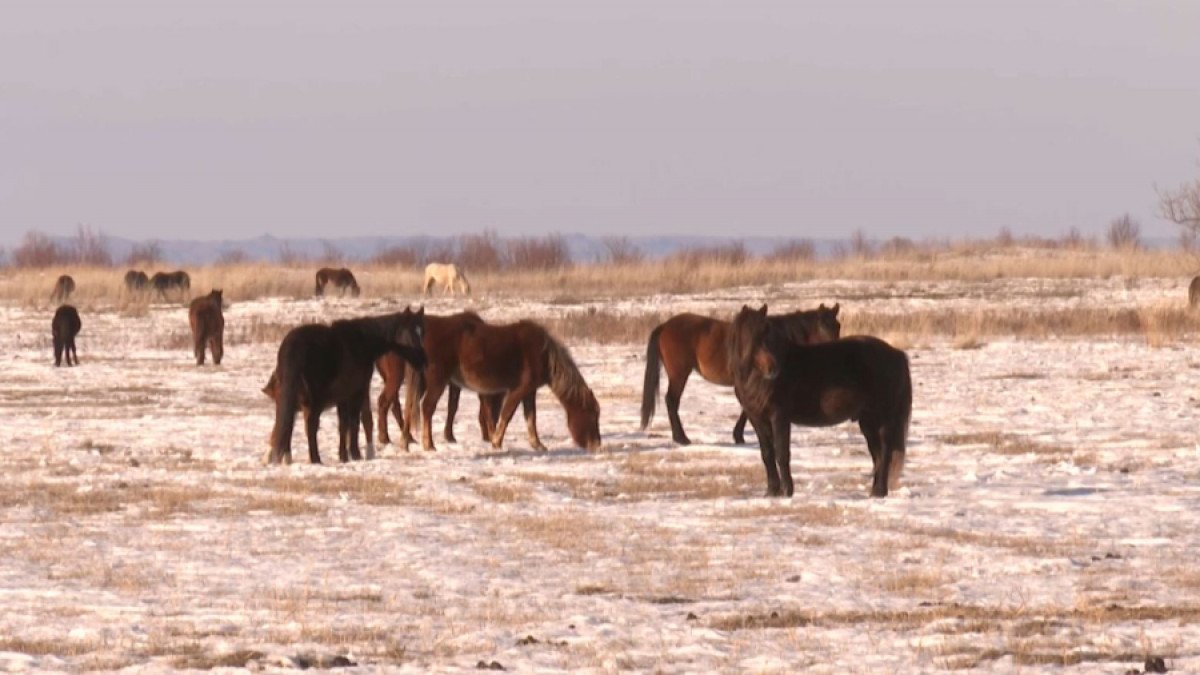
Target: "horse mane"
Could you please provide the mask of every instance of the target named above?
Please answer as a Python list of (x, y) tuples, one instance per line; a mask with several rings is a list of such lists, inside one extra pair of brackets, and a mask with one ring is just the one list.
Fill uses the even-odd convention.
[(563, 402), (587, 409), (595, 403), (594, 395), (584, 379), (568, 349), (540, 325), (530, 322), (545, 334), (545, 349), (549, 371), (548, 384), (553, 393)]

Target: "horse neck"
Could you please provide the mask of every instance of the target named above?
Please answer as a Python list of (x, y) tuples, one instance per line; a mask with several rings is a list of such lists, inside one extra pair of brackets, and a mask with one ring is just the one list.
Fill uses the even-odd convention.
[(395, 341), (395, 336), (399, 328), (400, 320), (399, 315), (386, 315), (382, 316), (344, 320), (337, 323), (354, 336), (365, 356), (369, 356), (372, 361), (376, 360), (391, 348)]
[(816, 323), (816, 316), (808, 310), (804, 312), (798, 312), (771, 318), (785, 333), (788, 339), (797, 344), (804, 344), (808, 342), (815, 331)]

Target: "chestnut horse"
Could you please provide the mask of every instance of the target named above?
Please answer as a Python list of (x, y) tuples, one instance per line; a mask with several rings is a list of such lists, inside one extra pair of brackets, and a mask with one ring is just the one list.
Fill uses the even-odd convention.
[(792, 496), (794, 488), (790, 468), (791, 425), (830, 426), (848, 420), (857, 421), (873, 460), (874, 472), (871, 496), (884, 497), (898, 482), (903, 468), (912, 403), (912, 386), (907, 354), (872, 336), (855, 336), (813, 345), (798, 344), (768, 318), (766, 304), (759, 311), (744, 307), (732, 323), (728, 342), (729, 362), (734, 374), (735, 392), (757, 434), (767, 477), (767, 496)]
[(224, 326), (222, 290), (214, 289), (208, 295), (192, 300), (189, 307), (189, 323), (193, 338), (194, 354), (198, 365), (204, 365), (206, 346), (211, 350), (214, 365), (220, 365), (223, 355), (223, 334)]
[(276, 367), (278, 386), (275, 423), (271, 438), (273, 446), (268, 461), (275, 463), (292, 461), (290, 443), (297, 411), (305, 404), (305, 425), (311, 463), (321, 463), (316, 440), (320, 413), (329, 406), (337, 405), (339, 421), (339, 460), (360, 459), (357, 425), (363, 405), (367, 402), (374, 362), (385, 353), (394, 352), (418, 368), (425, 366), (426, 356), (421, 346), (424, 329), (424, 308), (414, 312), (407, 308), (402, 312), (380, 316), (337, 321), (331, 325), (313, 324), (297, 327), (286, 335), (279, 348)]
[[(599, 449), (601, 442), (599, 423), (600, 407), (567, 349), (538, 324), (527, 320), (505, 325), (490, 325), (471, 312), (443, 317), (429, 317), (423, 342), (429, 361), (423, 373), (424, 391), (421, 397), (422, 440), (425, 450), (434, 450), (431, 427), (432, 415), (443, 392), (450, 384), (474, 391), (491, 400), (503, 396), (489, 437), (493, 447), (500, 448), (507, 428), (518, 404), (523, 404), (530, 443), (536, 449), (544, 448), (536, 434), (536, 390), (548, 384), (566, 412), (568, 428), (575, 443), (589, 450)], [(409, 376), (409, 401), (414, 401), (417, 388), (414, 375)], [(481, 417), (485, 405), (481, 401)]]
[[(681, 445), (689, 445), (690, 441), (683, 429), (678, 412), (682, 393), (693, 370), (711, 383), (733, 387), (733, 376), (728, 359), (727, 337), (731, 325), (729, 321), (688, 313), (673, 316), (653, 330), (648, 341), (641, 413), (641, 430), (645, 430), (653, 417), (659, 388), (660, 362), (667, 372), (668, 384), (665, 400), (674, 442)], [(837, 339), (840, 335), (840, 323), (837, 318), (841, 304), (828, 308), (822, 304), (816, 309), (773, 316), (769, 319), (797, 343), (814, 344)], [(735, 425), (733, 436), (736, 443), (744, 443), (744, 429), (747, 419), (743, 412)]]
[(358, 297), (360, 293), (360, 288), (352, 272), (346, 268), (335, 269), (331, 268), (322, 268), (315, 274), (315, 295), (323, 297), (326, 284), (331, 284), (342, 292), (343, 297), (348, 289), (353, 297)]
[(76, 308), (70, 305), (62, 305), (56, 311), (52, 321), (52, 333), (55, 367), (61, 366), (62, 360), (65, 353), (67, 366), (79, 365), (75, 342), (75, 338), (81, 329), (81, 321)]

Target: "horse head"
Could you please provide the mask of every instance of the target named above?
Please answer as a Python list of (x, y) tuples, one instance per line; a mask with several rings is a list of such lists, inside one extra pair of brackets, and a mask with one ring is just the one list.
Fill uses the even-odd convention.
[(733, 321), (729, 342), (730, 362), (735, 370), (735, 378), (744, 379), (751, 371), (755, 371), (768, 380), (774, 379), (780, 371), (779, 360), (782, 338), (767, 319), (767, 305), (765, 304), (757, 311), (745, 305)]

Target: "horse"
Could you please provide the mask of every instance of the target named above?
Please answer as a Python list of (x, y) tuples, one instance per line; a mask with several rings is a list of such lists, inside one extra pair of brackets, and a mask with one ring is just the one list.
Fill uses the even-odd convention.
[(1195, 276), (1191, 282), (1189, 288), (1189, 307), (1194, 308), (1200, 306), (1200, 276)]
[[(369, 398), (362, 407), (360, 418), (366, 440), (367, 447), (365, 455), (367, 460), (375, 459), (375, 451), (371, 431), (373, 422)], [(264, 394), (274, 402), (278, 400), (279, 381), (277, 371), (272, 371), (267, 383), (261, 390)], [(310, 409), (306, 394), (302, 390), (299, 402), (300, 408), (307, 419)], [(273, 433), (268, 444), (274, 446), (274, 438)], [(328, 402), (326, 409), (333, 404)]]
[(223, 354), (223, 331), (224, 327), (222, 290), (214, 289), (208, 295), (192, 300), (189, 307), (189, 322), (193, 338), (194, 352), (198, 365), (204, 365), (206, 344), (211, 351), (214, 364), (220, 365)]
[(871, 497), (885, 497), (898, 483), (903, 468), (912, 403), (912, 385), (907, 354), (872, 336), (853, 336), (819, 344), (797, 344), (768, 319), (766, 304), (759, 311), (744, 306), (732, 323), (728, 342), (729, 360), (734, 374), (735, 392), (756, 431), (767, 476), (767, 496), (792, 496), (794, 488), (790, 468), (790, 425), (829, 426), (848, 420), (857, 421), (872, 457), (874, 469)]
[(190, 277), (185, 271), (176, 271), (171, 273), (157, 272), (151, 277), (149, 282), (151, 287), (158, 292), (161, 299), (166, 300), (166, 292), (169, 290), (178, 290), (180, 294), (181, 299), (190, 293)]
[(61, 305), (56, 311), (52, 320), (52, 334), (55, 366), (60, 367), (65, 353), (68, 366), (79, 365), (75, 342), (75, 338), (81, 329), (81, 321), (76, 308), (70, 305)]
[(328, 407), (337, 405), (339, 421), (339, 460), (361, 459), (358, 447), (357, 421), (368, 396), (373, 364), (383, 353), (394, 352), (417, 368), (425, 367), (426, 355), (421, 346), (424, 329), (424, 307), (415, 312), (408, 308), (401, 312), (386, 315), (337, 321), (330, 325), (308, 324), (292, 329), (281, 342), (277, 356), (278, 391), (271, 452), (268, 459), (270, 463), (291, 462), (290, 442), (297, 412), (306, 400), (305, 425), (311, 463), (321, 463), (316, 440), (320, 413)]
[(149, 279), (144, 271), (136, 270), (128, 270), (124, 277), (124, 285), (127, 292), (131, 294), (144, 292), (149, 284)]
[(75, 290), (76, 284), (72, 277), (64, 274), (58, 277), (54, 287), (50, 296), (50, 301), (61, 303), (65, 302)]
[(470, 285), (464, 273), (454, 263), (430, 263), (426, 266), (422, 290), (423, 295), (428, 295), (430, 291), (435, 285), (443, 289), (445, 293), (454, 294), (458, 288), (461, 288), (464, 294), (471, 294)]
[[(547, 384), (565, 409), (569, 432), (577, 445), (592, 451), (598, 449), (601, 443), (599, 424), (600, 406), (567, 349), (540, 325), (530, 321), (501, 325), (488, 324), (474, 314), (465, 313), (429, 319), (423, 343), (429, 360), (423, 374), (425, 390), (421, 398), (422, 442), (426, 450), (434, 450), (431, 428), (432, 414), (444, 390), (451, 384), (491, 397), (502, 396), (489, 439), (494, 448), (501, 448), (505, 433), (518, 404), (523, 404), (530, 444), (536, 449), (543, 449), (536, 430), (536, 390)], [(417, 386), (410, 384), (409, 401), (413, 403)], [(416, 379), (410, 374), (410, 383)]]
[(326, 285), (331, 283), (336, 288), (340, 290), (343, 297), (348, 289), (353, 297), (359, 297), (361, 290), (352, 272), (346, 268), (335, 269), (331, 268), (322, 268), (315, 274), (315, 296), (323, 296)]
[[(665, 399), (674, 443), (681, 445), (691, 444), (684, 430), (678, 413), (682, 392), (694, 369), (707, 381), (724, 386), (733, 386), (734, 381), (728, 358), (727, 339), (731, 325), (729, 321), (688, 313), (673, 316), (652, 331), (648, 341), (641, 413), (641, 431), (645, 430), (654, 415), (659, 388), (660, 362), (667, 372), (668, 383)], [(769, 320), (780, 327), (795, 343), (812, 344), (839, 339), (841, 326), (837, 318), (841, 303), (828, 308), (822, 303), (817, 309), (772, 316)], [(733, 436), (736, 443), (744, 443), (744, 429), (747, 419), (743, 411), (734, 427)]]

